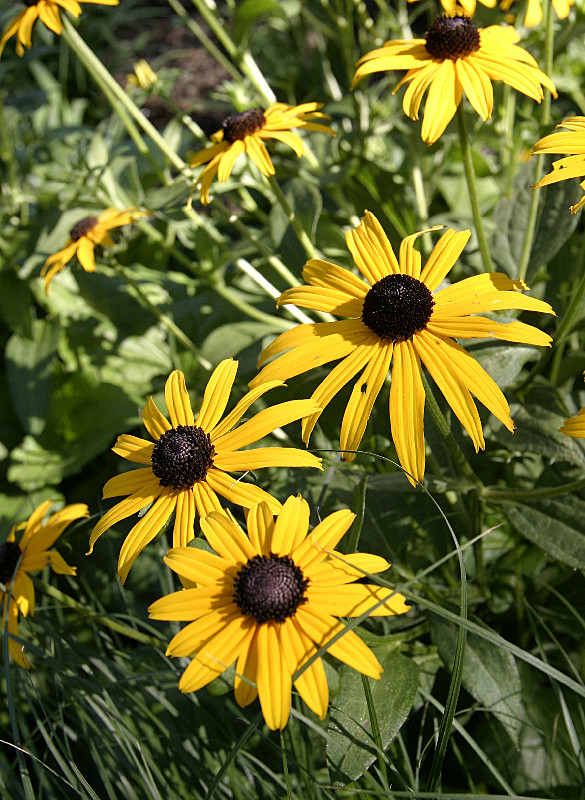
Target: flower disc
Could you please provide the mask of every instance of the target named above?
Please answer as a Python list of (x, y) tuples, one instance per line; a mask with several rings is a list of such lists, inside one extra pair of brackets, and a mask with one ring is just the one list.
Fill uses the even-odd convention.
[(159, 479), (161, 486), (172, 486), (175, 490), (191, 488), (195, 483), (203, 480), (213, 463), (214, 449), (209, 436), (200, 427), (180, 425), (165, 432), (154, 444), (151, 459), (153, 473)]
[(231, 115), (224, 119), (222, 123), (223, 137), (224, 141), (231, 144), (238, 140), (244, 140), (245, 137), (253, 134), (262, 128), (266, 123), (265, 115), (260, 108), (255, 108), (238, 114)]
[(91, 216), (86, 217), (76, 223), (70, 231), (70, 237), (73, 242), (77, 242), (90, 231), (97, 226), (99, 221), (96, 216), (91, 215)]
[(416, 332), (424, 330), (431, 317), (434, 301), (431, 293), (423, 282), (404, 274), (392, 274), (384, 277), (373, 285), (365, 296), (362, 312), (362, 321), (370, 330), (381, 338), (398, 342), (410, 340)]
[(303, 575), (302, 570), (287, 556), (278, 556), (270, 552), (270, 556), (262, 555), (253, 556), (239, 571), (234, 584), (235, 593), (234, 600), (243, 613), (254, 617), (258, 625), (270, 621), (283, 622), (294, 615), (298, 607), (306, 602), (304, 593), (309, 581)]
[(0, 583), (7, 585), (13, 577), (17, 564), (22, 552), (19, 546), (14, 542), (6, 542), (0, 546)]
[(480, 49), (480, 35), (477, 28), (469, 17), (462, 15), (458, 15), (453, 17), (443, 16), (436, 17), (431, 28), (426, 34), (425, 45), (428, 52), (433, 58), (441, 60), (449, 59), (454, 60), (468, 56)]

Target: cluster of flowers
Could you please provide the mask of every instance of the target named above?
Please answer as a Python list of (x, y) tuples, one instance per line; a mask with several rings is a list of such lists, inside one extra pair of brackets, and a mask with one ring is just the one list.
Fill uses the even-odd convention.
[[(346, 234), (346, 243), (360, 275), (321, 259), (309, 259), (302, 272), (306, 284), (285, 291), (277, 301), (344, 317), (339, 321), (302, 324), (278, 336), (261, 355), (259, 374), (251, 381), (248, 393), (225, 415), (238, 365), (228, 358), (213, 370), (195, 418), (182, 372), (173, 371), (165, 385), (168, 420), (151, 399), (143, 409), (143, 422), (153, 442), (130, 435), (119, 436), (113, 452), (143, 467), (117, 475), (104, 486), (103, 498), (124, 497), (95, 526), (90, 538), (90, 553), (100, 535), (122, 520), (148, 509), (132, 528), (121, 548), (117, 570), (123, 583), (137, 557), (174, 515), (173, 544), (164, 561), (180, 578), (184, 589), (152, 603), (151, 617), (191, 623), (172, 639), (167, 654), (193, 657), (179, 684), (183, 692), (200, 689), (236, 661), (235, 697), (242, 707), (258, 697), (267, 723), (272, 729), (283, 728), (289, 718), (292, 683), (310, 708), (323, 718), (327, 712), (328, 690), (319, 648), (376, 679), (382, 670), (373, 653), (335, 618), (401, 614), (409, 610), (402, 595), (387, 588), (355, 581), (389, 568), (385, 559), (369, 554), (343, 555), (334, 549), (355, 518), (347, 509), (330, 514), (309, 533), (309, 505), (300, 497), (289, 497), (284, 504), (254, 484), (231, 475), (269, 467), (321, 467), (320, 459), (307, 451), (276, 447), (245, 449), (283, 425), (301, 419), (305, 445), (325, 407), (347, 383), (356, 379), (342, 420), (340, 448), (346, 461), (354, 458), (374, 404), (392, 367), (389, 407), (392, 437), (407, 478), (415, 486), (425, 475), (423, 363), (478, 450), (486, 446), (474, 395), (512, 432), (509, 406), (499, 387), (456, 339), (493, 338), (539, 346), (550, 345), (550, 336), (523, 322), (497, 323), (482, 313), (513, 309), (553, 314), (549, 304), (522, 293), (528, 286), (498, 273), (483, 273), (440, 288), (468, 242), (471, 231), (444, 230), (424, 266), (414, 243), (424, 230), (403, 239), (397, 257), (377, 218), (366, 210), (360, 225)], [(421, 137), (430, 145), (442, 135), (465, 94), (482, 119), (491, 117), (493, 106), (492, 80), (501, 80), (540, 103), (544, 87), (556, 95), (555, 87), (529, 54), (516, 45), (520, 38), (513, 28), (496, 25), (478, 30), (468, 14), (439, 15), (424, 39), (390, 42), (359, 60), (354, 83), (377, 71), (406, 70), (404, 110), (413, 120), (428, 89)], [(208, 203), (212, 180), (227, 181), (237, 158), (245, 152), (265, 175), (275, 174), (264, 140), (276, 139), (303, 156), (303, 142), (292, 128), (332, 133), (317, 102), (293, 106), (279, 103), (228, 116), (208, 147), (192, 159), (191, 167), (206, 165), (199, 178), (201, 203)], [(17, 618), (34, 610), (34, 590), (28, 574), (48, 564), (59, 573), (75, 573), (51, 547), (68, 523), (88, 515), (86, 505), (67, 506), (42, 525), (50, 503), (44, 503), (31, 515), (17, 544), (14, 529), (0, 551), (0, 580), (3, 584), (11, 653), (21, 665), (29, 665), (17, 641)], [(129, 223), (147, 212), (111, 209), (79, 221), (62, 251), (48, 258), (44, 267), (47, 291), (54, 276), (76, 255), (85, 270), (95, 270), (95, 246), (110, 244), (109, 230)], [(534, 152), (566, 154), (538, 186), (585, 174), (585, 118), (574, 118), (563, 123), (569, 132), (547, 136), (535, 145)], [(289, 401), (270, 406), (239, 425), (252, 403), (287, 379), (337, 360), (310, 399)], [(77, 16), (81, 11), (75, 0), (37, 0), (14, 19), (0, 41), (0, 48), (16, 33), (18, 52), (31, 45), (31, 28), (37, 18), (59, 33), (59, 6)], [(247, 535), (221, 503), (220, 498), (245, 509)], [(188, 545), (194, 539), (196, 518), (214, 553)], [(569, 435), (585, 436), (584, 412), (562, 428)], [(118, 0), (88, 0), (114, 6)]]

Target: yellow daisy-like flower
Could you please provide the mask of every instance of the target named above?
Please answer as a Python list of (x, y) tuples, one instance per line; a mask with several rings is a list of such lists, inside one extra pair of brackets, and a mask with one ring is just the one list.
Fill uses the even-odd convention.
[[(31, 48), (32, 44), (31, 36), (34, 24), (38, 18), (53, 32), (60, 35), (62, 31), (62, 25), (60, 17), (60, 9), (64, 9), (77, 18), (81, 15), (82, 10), (77, 0), (24, 0), (25, 9), (17, 14), (15, 18), (9, 23), (0, 40), (0, 56), (6, 43), (13, 35), (17, 35), (16, 51), (19, 56), (24, 55), (24, 47)], [(81, 2), (113, 6), (118, 5), (119, 0), (81, 0)]]
[[(524, 22), (525, 27), (536, 27), (541, 23), (543, 16), (542, 5), (540, 0), (528, 0)], [(569, 15), (571, 7), (574, 5), (575, 0), (552, 0), (552, 6), (557, 15), (561, 19), (565, 19)], [(501, 0), (500, 7), (502, 11), (508, 11), (515, 0)]]
[[(557, 126), (568, 130), (553, 133), (546, 136), (537, 142), (532, 149), (532, 155), (539, 154), (556, 154), (566, 156), (553, 162), (553, 170), (543, 177), (533, 188), (538, 188), (565, 180), (585, 177), (585, 116), (575, 116), (565, 120)], [(585, 195), (578, 203), (570, 207), (571, 214), (576, 213), (585, 203)], [(585, 179), (580, 183), (581, 187), (585, 192)]]
[[(441, 0), (441, 4), (444, 10), (449, 14), (454, 14), (461, 8), (467, 15), (472, 16), (474, 15), (476, 8), (476, 0)], [(489, 8), (494, 8), (496, 4), (496, 0), (479, 0), (483, 5)], [(416, 2), (419, 0), (409, 0), (409, 2)]]
[(560, 432), (575, 438), (585, 438), (585, 408), (582, 408), (577, 415), (566, 420), (560, 428)]
[(275, 169), (264, 143), (268, 139), (278, 140), (289, 146), (299, 158), (306, 153), (300, 136), (292, 132), (293, 127), (329, 133), (335, 137), (335, 132), (328, 126), (310, 121), (314, 119), (329, 119), (329, 116), (319, 111), (323, 104), (314, 101), (293, 106), (282, 103), (274, 103), (264, 110), (256, 108), (228, 116), (222, 123), (222, 127), (211, 137), (213, 144), (197, 154), (190, 160), (190, 167), (196, 167), (207, 164), (194, 186), (200, 185), (200, 199), (203, 204), (210, 203), (209, 192), (212, 181), (217, 175), (219, 182), (227, 182), (237, 158), (245, 152), (265, 176), (275, 175)]
[[(236, 661), (235, 698), (241, 708), (251, 704), (258, 695), (266, 724), (273, 730), (284, 728), (289, 718), (293, 675), (323, 646), (345, 629), (336, 617), (358, 617), (370, 610), (372, 616), (398, 615), (409, 610), (402, 595), (378, 585), (353, 583), (368, 573), (379, 573), (390, 566), (383, 558), (369, 554), (340, 555), (334, 549), (356, 516), (346, 509), (327, 516), (309, 533), (309, 506), (300, 496), (288, 498), (274, 522), (272, 509), (264, 502), (252, 507), (247, 516), (248, 538), (235, 522), (223, 514), (213, 513), (202, 520), (202, 530), (217, 555), (195, 548), (177, 548), (170, 551), (164, 562), (186, 582), (197, 585), (161, 598), (148, 608), (153, 619), (186, 621), (190, 623), (170, 641), (167, 656), (195, 656), (180, 679), (179, 687), (184, 693), (201, 689)], [(383, 670), (373, 653), (353, 631), (347, 630), (328, 648), (328, 653), (369, 677), (379, 678)], [(326, 716), (329, 694), (322, 658), (316, 658), (293, 683), (304, 701), (322, 719)]]
[(554, 313), (549, 304), (516, 291), (527, 286), (500, 273), (480, 274), (438, 289), (469, 240), (470, 232), (447, 229), (436, 244), (424, 268), (413, 244), (422, 231), (402, 240), (398, 261), (377, 218), (367, 211), (359, 227), (346, 233), (346, 243), (365, 281), (343, 268), (318, 258), (307, 261), (302, 274), (309, 285), (286, 290), (276, 301), (350, 317), (343, 321), (303, 324), (278, 336), (261, 355), (259, 367), (273, 356), (285, 353), (264, 367), (250, 384), (253, 388), (273, 379), (284, 380), (337, 359), (343, 359), (316, 389), (312, 396), (320, 410), (303, 421), (303, 440), (307, 442), (321, 412), (340, 389), (363, 370), (350, 395), (341, 426), (341, 447), (345, 460), (351, 460), (361, 441), (371, 410), (393, 363), (390, 396), (390, 416), (392, 436), (402, 466), (418, 482), (424, 477), (425, 457), (423, 422), (425, 395), (421, 375), (421, 361), (470, 436), (477, 451), (485, 447), (481, 422), (471, 392), (512, 432), (513, 426), (507, 401), (493, 379), (454, 339), (493, 338), (542, 346), (551, 344), (549, 335), (522, 322), (499, 323), (482, 316), (469, 316), (498, 310), (517, 309)]
[(115, 208), (108, 208), (97, 217), (92, 215), (82, 219), (74, 225), (70, 232), (70, 237), (64, 248), (47, 258), (40, 275), (45, 277), (45, 288), (48, 295), (51, 282), (57, 273), (63, 270), (65, 266), (75, 255), (85, 271), (92, 272), (96, 270), (95, 259), (95, 245), (113, 246), (114, 242), (108, 233), (111, 229), (128, 224), (147, 213), (132, 208), (121, 211)]
[(158, 76), (152, 69), (149, 64), (145, 59), (141, 59), (134, 64), (134, 73), (130, 74), (127, 74), (127, 81), (132, 84), (146, 91), (153, 87), (158, 82)]
[(500, 80), (540, 103), (543, 98), (543, 85), (556, 97), (556, 90), (550, 78), (540, 69), (532, 56), (516, 44), (521, 39), (513, 27), (492, 26), (479, 30), (466, 15), (444, 16), (437, 17), (424, 39), (388, 41), (382, 48), (371, 51), (359, 60), (352, 85), (371, 73), (389, 70), (408, 70), (394, 91), (408, 83), (403, 100), (403, 110), (412, 120), (417, 120), (422, 99), (428, 88), (421, 133), (422, 138), (428, 145), (437, 141), (455, 114), (464, 94), (483, 121), (490, 118), (493, 110), (493, 93), (492, 80)]
[(112, 451), (132, 462), (146, 465), (143, 469), (126, 472), (109, 479), (103, 490), (103, 499), (126, 495), (130, 496), (109, 510), (91, 532), (89, 555), (98, 537), (111, 526), (153, 504), (149, 510), (131, 530), (121, 548), (118, 566), (119, 577), (124, 582), (133, 563), (144, 547), (155, 538), (175, 511), (173, 547), (184, 546), (194, 538), (194, 525), (197, 514), (202, 518), (213, 511), (222, 511), (218, 495), (246, 509), (264, 500), (275, 513), (280, 510), (282, 504), (257, 486), (232, 477), (231, 472), (247, 472), (266, 467), (314, 467), (322, 470), (320, 459), (309, 453), (293, 448), (271, 447), (241, 450), (280, 427), (316, 411), (317, 407), (313, 400), (293, 400), (266, 408), (235, 429), (235, 426), (253, 403), (269, 389), (283, 384), (279, 381), (270, 381), (245, 395), (228, 415), (222, 419), (236, 375), (238, 362), (227, 358), (213, 372), (205, 390), (199, 414), (195, 420), (182, 371), (173, 371), (166, 382), (164, 395), (171, 423), (160, 412), (151, 398), (142, 411), (143, 422), (154, 443), (131, 435), (120, 435)]
[[(77, 504), (69, 505), (53, 515), (43, 524), (47, 511), (54, 501), (49, 500), (41, 504), (31, 515), (27, 521), (15, 526), (10, 533), (5, 543), (0, 546), (0, 582), (6, 587), (6, 591), (0, 590), (0, 597), (4, 599), (3, 620), (5, 626), (8, 613), (8, 633), (18, 637), (18, 616), (19, 612), (25, 617), (34, 614), (35, 602), (34, 585), (28, 573), (43, 570), (48, 564), (57, 574), (76, 575), (76, 568), (69, 566), (57, 551), (50, 549), (69, 524), (74, 521), (90, 515), (86, 504)], [(31, 664), (23, 653), (22, 648), (15, 640), (9, 639), (9, 653), (19, 665), (29, 668)], [(20, 542), (16, 542), (16, 531), (24, 529)]]

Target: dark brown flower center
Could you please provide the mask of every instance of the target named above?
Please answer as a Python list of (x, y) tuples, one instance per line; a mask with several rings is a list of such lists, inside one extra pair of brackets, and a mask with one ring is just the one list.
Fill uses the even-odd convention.
[(38, 5), (39, 1), (40, 0), (23, 0), (25, 6), (30, 7)]
[(98, 218), (94, 216), (88, 216), (77, 222), (70, 231), (70, 237), (73, 242), (76, 242), (84, 236), (98, 224)]
[(13, 577), (15, 569), (22, 552), (19, 546), (13, 542), (6, 542), (0, 546), (0, 583), (7, 585)]
[(272, 553), (268, 555), (257, 555), (250, 559), (239, 571), (234, 582), (234, 601), (244, 614), (253, 616), (258, 624), (272, 621), (281, 623), (294, 615), (298, 607), (307, 601), (304, 593), (308, 585), (308, 579), (304, 578), (303, 572), (292, 560), (289, 556), (279, 556)]
[(362, 322), (382, 339), (389, 339), (396, 343), (411, 339), (414, 334), (424, 329), (431, 318), (434, 301), (431, 293), (423, 282), (404, 274), (394, 274), (386, 276), (372, 286), (364, 299), (362, 314)]
[(468, 56), (480, 49), (480, 36), (479, 31), (471, 19), (464, 15), (449, 16), (443, 15), (435, 18), (433, 25), (426, 35), (425, 46), (429, 54), (435, 59), (444, 60), (449, 59), (454, 60)]
[(241, 113), (231, 115), (225, 118), (222, 123), (223, 137), (224, 141), (231, 144), (238, 140), (243, 140), (246, 136), (251, 135), (264, 126), (266, 122), (265, 116), (260, 108), (255, 108)]
[(153, 472), (162, 486), (172, 486), (175, 490), (192, 488), (195, 483), (204, 480), (208, 470), (213, 464), (214, 447), (211, 443), (210, 436), (197, 426), (184, 426), (180, 425), (165, 432), (154, 444), (151, 460)]

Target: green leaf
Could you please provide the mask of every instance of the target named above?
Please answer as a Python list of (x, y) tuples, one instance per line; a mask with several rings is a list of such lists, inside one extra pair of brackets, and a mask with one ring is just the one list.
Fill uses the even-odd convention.
[(528, 405), (524, 407), (512, 407), (512, 415), (516, 428), (513, 439), (507, 443), (510, 450), (516, 452), (523, 452), (545, 456), (553, 461), (563, 461), (585, 469), (585, 454), (577, 442), (572, 438), (559, 432), (565, 417), (540, 406)]
[[(462, 683), (465, 688), (484, 709), (494, 714), (509, 734), (516, 747), (519, 743), (518, 739), (521, 720), (521, 684), (517, 666), (514, 658), (510, 653), (487, 642), (482, 638), (468, 632), (463, 661)], [(455, 625), (447, 623), (436, 615), (430, 615), (429, 619), (431, 636), (447, 669), (451, 669), (457, 638), (457, 629)]]
[[(376, 748), (372, 737), (370, 721), (360, 673), (344, 665), (340, 670), (341, 688), (332, 705), (329, 719), (327, 753), (330, 773), (336, 783), (343, 784), (360, 778), (376, 759)], [(386, 749), (405, 721), (413, 704), (418, 684), (418, 667), (413, 661), (397, 652), (395, 644), (372, 648), (384, 670), (379, 681), (370, 680), (374, 705), (377, 713), (382, 745)]]
[(56, 354), (60, 331), (58, 323), (45, 320), (35, 320), (33, 324), (30, 338), (15, 334), (9, 340), (6, 347), (6, 361), (8, 382), (15, 411), (25, 431), (32, 435), (38, 435), (43, 431), (51, 390), (51, 371)]
[[(538, 357), (540, 353), (539, 348), (517, 345), (504, 345), (488, 343), (469, 348), (469, 351), (501, 389), (505, 390), (509, 386), (514, 383), (527, 362)], [(499, 316), (498, 321), (504, 321)]]
[(269, 13), (275, 13), (281, 16), (282, 14), (279, 4), (276, 0), (245, 0), (238, 4), (233, 19), (233, 38), (236, 43), (241, 43), (244, 37), (248, 34), (249, 30), (255, 21), (260, 17)]
[(568, 497), (533, 501), (528, 505), (521, 503), (503, 503), (502, 508), (507, 517), (518, 533), (539, 547), (555, 559), (574, 569), (585, 569), (585, 502), (574, 496)]

